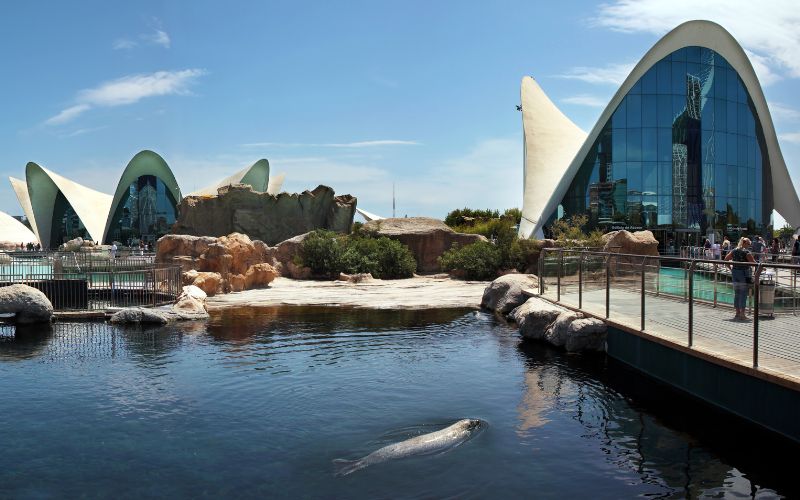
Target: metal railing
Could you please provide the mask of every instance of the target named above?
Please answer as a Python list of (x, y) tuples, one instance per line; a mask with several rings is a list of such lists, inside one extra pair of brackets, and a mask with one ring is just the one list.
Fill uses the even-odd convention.
[(118, 307), (143, 306), (153, 307), (174, 302), (182, 291), (181, 268), (176, 265), (166, 267), (151, 267), (134, 270), (119, 270), (113, 269), (105, 271), (26, 273), (27, 274), (0, 273), (0, 287), (20, 283), (39, 289), (47, 296), (56, 311), (101, 310)]
[(103, 251), (79, 252), (8, 252), (0, 253), (0, 274), (18, 275), (57, 273), (55, 274), (68, 273), (103, 272), (131, 270), (137, 270), (156, 267), (154, 253), (126, 252), (113, 254)]
[[(733, 282), (729, 266), (734, 263), (713, 259), (672, 256), (648, 256), (557, 248), (542, 249), (539, 261), (540, 295), (551, 295), (558, 302), (573, 306), (600, 317), (614, 318), (644, 332), (656, 331), (669, 333), (670, 337), (693, 348), (700, 340), (704, 347), (712, 348), (727, 345), (752, 350), (752, 366), (758, 368), (766, 351), (769, 359), (787, 359), (800, 364), (800, 318), (798, 314), (800, 266), (781, 262), (735, 263), (750, 268), (752, 284)], [(746, 308), (753, 320), (743, 321), (733, 319), (733, 304), (737, 291), (747, 295)], [(766, 341), (762, 343), (765, 325), (769, 325)]]

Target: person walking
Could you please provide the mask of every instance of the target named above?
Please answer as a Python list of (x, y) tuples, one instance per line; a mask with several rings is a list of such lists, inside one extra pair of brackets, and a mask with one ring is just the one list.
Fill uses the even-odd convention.
[(797, 235), (793, 236), (794, 241), (791, 254), (792, 256), (792, 264), (796, 265), (800, 264), (800, 242)]
[(755, 236), (752, 242), (751, 248), (754, 258), (756, 262), (761, 262), (766, 245), (761, 237), (762, 236)]
[(777, 258), (780, 252), (780, 243), (778, 238), (773, 238), (772, 243), (770, 248), (771, 258), (771, 259), (773, 263), (777, 261)]
[(749, 285), (752, 281), (752, 267), (744, 263), (755, 263), (755, 260), (750, 250), (751, 240), (743, 236), (739, 241), (736, 248), (726, 255), (725, 261), (733, 261), (732, 272), (732, 276), (734, 292), (735, 320), (746, 320), (750, 319), (746, 315), (746, 304), (749, 291)]

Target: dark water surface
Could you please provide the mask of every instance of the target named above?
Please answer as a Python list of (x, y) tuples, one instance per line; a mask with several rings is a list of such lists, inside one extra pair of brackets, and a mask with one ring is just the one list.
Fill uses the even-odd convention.
[[(785, 446), (732, 419), (676, 395), (600, 356), (569, 355), (540, 346), (521, 346), (516, 331), (489, 315), (466, 311), (410, 312), (353, 311), (330, 308), (245, 309), (214, 316), (211, 322), (142, 329), (87, 323), (57, 323), (47, 332), (19, 331), (0, 325), (0, 498), (102, 497), (423, 498), (459, 497), (594, 498), (731, 496), (744, 497), (797, 496), (797, 449)], [(334, 476), (334, 458), (356, 459), (390, 443), (436, 430), (466, 417), (483, 419), (489, 425), (473, 438), (445, 453), (404, 459), (371, 466), (344, 477)]]

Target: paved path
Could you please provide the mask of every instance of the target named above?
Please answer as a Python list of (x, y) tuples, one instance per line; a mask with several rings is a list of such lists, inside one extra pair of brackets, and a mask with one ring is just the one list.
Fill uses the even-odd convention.
[[(694, 339), (692, 348), (718, 358), (747, 367), (753, 367), (753, 320), (746, 322), (733, 320), (734, 311), (728, 307), (715, 307), (695, 302), (693, 322)], [(762, 317), (759, 322), (759, 370), (800, 384), (800, 315), (780, 314), (773, 319)], [(688, 301), (647, 294), (645, 304), (645, 333), (688, 347)], [(610, 319), (634, 330), (641, 330), (641, 294), (629, 289), (612, 289), (610, 303)], [(605, 289), (584, 291), (583, 298), (583, 310), (599, 317), (605, 317)], [(561, 295), (561, 303), (578, 308), (578, 293), (570, 291)], [(555, 301), (556, 293), (551, 286), (544, 296)]]
[(268, 288), (214, 296), (207, 299), (208, 310), (230, 307), (249, 307), (283, 305), (312, 306), (339, 306), (361, 308), (386, 309), (479, 308), (483, 292), (489, 282), (462, 281), (445, 278), (417, 277), (408, 279), (392, 280), (374, 280), (356, 284), (342, 281), (323, 281), (295, 280), (281, 277), (274, 280)]

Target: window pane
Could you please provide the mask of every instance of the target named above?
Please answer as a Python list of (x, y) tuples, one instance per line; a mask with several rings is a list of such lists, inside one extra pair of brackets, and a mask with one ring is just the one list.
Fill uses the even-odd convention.
[(627, 131), (627, 161), (641, 161), (642, 157), (642, 130), (639, 128), (629, 128)]
[(642, 79), (642, 94), (653, 94), (657, 93), (657, 72), (656, 67), (651, 67), (645, 74)]
[(727, 165), (722, 167), (726, 172), (728, 182), (727, 185), (727, 193), (729, 198), (733, 197), (738, 196), (738, 171), (737, 167), (732, 167)]
[(741, 103), (737, 105), (738, 114), (737, 115), (737, 123), (738, 133), (745, 136), (748, 132), (748, 128), (747, 115), (749, 112), (747, 105)]
[(658, 127), (671, 127), (674, 116), (672, 113), (672, 99), (670, 95), (658, 95)]
[(642, 98), (642, 127), (655, 127), (658, 125), (657, 114), (657, 96), (653, 95), (644, 95)]
[(663, 60), (658, 62), (656, 66), (657, 70), (657, 85), (659, 94), (671, 94), (671, 62)]
[(640, 162), (627, 162), (628, 193), (640, 194), (643, 188), (642, 179), (642, 167)]
[(748, 185), (748, 169), (745, 167), (737, 167), (738, 173), (737, 188), (738, 186), (738, 198), (744, 199), (748, 197), (749, 190)]
[(627, 105), (626, 103), (627, 111), (627, 128), (641, 127), (641, 95), (629, 95), (626, 97)]
[(642, 178), (643, 192), (656, 194), (658, 191), (658, 168), (656, 162), (642, 162)]
[(714, 171), (714, 178), (715, 196), (724, 198), (728, 196), (727, 183), (727, 168), (723, 165), (717, 165)]
[(614, 129), (612, 133), (612, 159), (615, 163), (626, 160), (626, 129)]
[(731, 101), (736, 101), (738, 94), (738, 78), (736, 74), (733, 69), (726, 69), (726, 94), (727, 92), (726, 98)]
[(727, 144), (726, 153), (727, 163), (731, 165), (741, 166), (738, 162), (737, 153), (737, 139), (735, 134), (729, 133), (726, 136), (726, 146)]
[(672, 130), (669, 128), (658, 128), (658, 161), (672, 162)]
[(673, 60), (672, 67), (672, 93), (675, 95), (686, 95), (686, 62), (677, 62)]
[(626, 127), (626, 108), (627, 96), (619, 105), (615, 111), (612, 116), (612, 126), (614, 129)]
[(727, 158), (726, 151), (727, 153), (726, 139), (725, 141), (726, 135), (722, 132), (714, 132), (714, 153), (715, 161), (719, 164), (726, 163)]
[(660, 194), (671, 194), (672, 190), (672, 163), (663, 162), (659, 162), (658, 165), (659, 186), (659, 190)]
[(726, 107), (727, 109), (726, 113), (727, 117), (727, 132), (737, 132), (737, 105), (735, 101), (731, 101), (729, 100)]
[(642, 130), (642, 161), (656, 161), (658, 158), (658, 129), (654, 128), (646, 128)]

